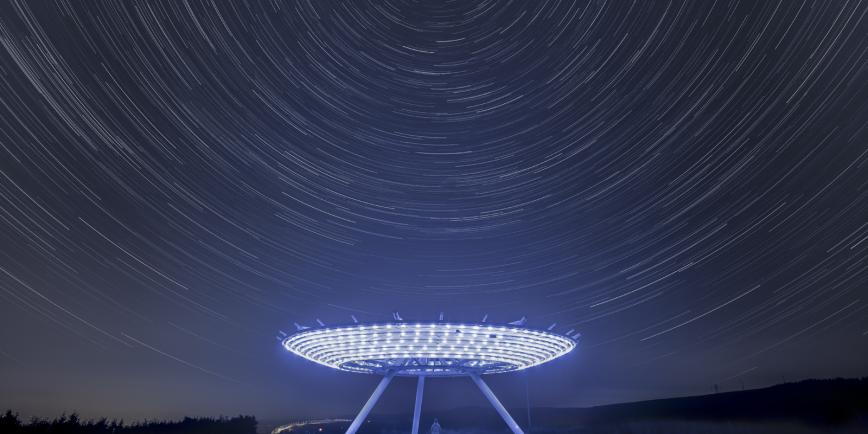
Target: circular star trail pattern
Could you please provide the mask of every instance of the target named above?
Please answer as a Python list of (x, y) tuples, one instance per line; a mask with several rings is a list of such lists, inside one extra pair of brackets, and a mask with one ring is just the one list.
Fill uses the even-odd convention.
[[(868, 72), (868, 6), (862, 1), (581, 2), (559, 1), (491, 1), (33, 2), (13, 0), (0, 6), (0, 353), (2, 387), (24, 400), (0, 404), (45, 412), (66, 410), (73, 396), (85, 412), (151, 416), (169, 407), (235, 415), (242, 395), (255, 414), (311, 414), (319, 384), (297, 374), (327, 375), (284, 354), (272, 336), (296, 323), (346, 323), (350, 314), (380, 322), (396, 309), (407, 318), (478, 322), (485, 313), (502, 323), (526, 315), (535, 327), (583, 332), (576, 354), (544, 368), (563, 377), (563, 390), (538, 391), (539, 404), (579, 405), (676, 393), (698, 393), (743, 382), (756, 386), (806, 377), (866, 375), (868, 255)], [(126, 397), (110, 393), (127, 378), (148, 378)], [(155, 398), (178, 383), (199, 385), (174, 393), (170, 403)], [(319, 413), (349, 412), (357, 400), (350, 397)], [(86, 400), (67, 390), (83, 387), (94, 390)], [(326, 385), (357, 380), (321, 376)], [(273, 375), (289, 387), (273, 388)]]

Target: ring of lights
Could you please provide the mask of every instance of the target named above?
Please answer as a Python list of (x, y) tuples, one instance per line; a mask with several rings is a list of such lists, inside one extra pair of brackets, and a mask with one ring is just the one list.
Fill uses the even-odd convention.
[(553, 360), (571, 351), (577, 345), (573, 339), (553, 333), (519, 326), (441, 322), (391, 322), (393, 323), (361, 324), (302, 330), (285, 338), (282, 343), (286, 349), (313, 362), (333, 368), (351, 372), (406, 376), (445, 376), (478, 375), (521, 370)]

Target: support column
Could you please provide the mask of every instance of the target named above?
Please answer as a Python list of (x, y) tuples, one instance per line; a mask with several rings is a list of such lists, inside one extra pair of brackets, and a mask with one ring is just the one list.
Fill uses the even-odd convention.
[(528, 432), (532, 432), (531, 415), (531, 410), (529, 394), (529, 370), (525, 370), (524, 372), (526, 395), (527, 420)]
[(469, 375), (485, 396), (507, 424), (514, 434), (525, 434), (522, 430), (499, 401), (491, 390), (478, 374), (472, 373)]
[(418, 434), (420, 421), (421, 410), (425, 378), (423, 374), (418, 377), (417, 386), (413, 419), (412, 430), (412, 434)]
[(355, 434), (377, 402), (394, 376), (394, 373), (389, 373), (382, 379), (375, 390), (346, 431), (345, 434)]

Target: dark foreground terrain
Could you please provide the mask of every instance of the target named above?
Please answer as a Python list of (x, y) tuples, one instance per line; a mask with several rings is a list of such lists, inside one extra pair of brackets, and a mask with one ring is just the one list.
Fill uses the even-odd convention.
[[(868, 433), (868, 378), (858, 379), (811, 380), (773, 386), (767, 388), (689, 397), (665, 399), (583, 408), (532, 408), (533, 434), (589, 433), (618, 434), (708, 434), (779, 433), (806, 434), (829, 433)], [(443, 434), (472, 433), (504, 433), (509, 431), (492, 408), (464, 408), (437, 413)], [(411, 425), (411, 415), (373, 416), (360, 432), (394, 434), (406, 432)], [(300, 433), (323, 434), (343, 433), (349, 423), (343, 422), (311, 424), (293, 430)], [(509, 410), (526, 431), (525, 407)], [(428, 428), (432, 422), (434, 415), (429, 415), (422, 420), (422, 426)]]
[(142, 434), (257, 434), (257, 420), (251, 416), (241, 416), (230, 418), (188, 418), (178, 421), (156, 421), (125, 424), (121, 421), (104, 419), (96, 420), (82, 420), (75, 413), (69, 416), (65, 415), (52, 420), (34, 419), (24, 422), (17, 415), (8, 410), (0, 419), (0, 434)]
[[(769, 433), (773, 434), (868, 433), (868, 379), (810, 380), (779, 385), (767, 388), (699, 396), (666, 399), (584, 408), (532, 408), (533, 428), (527, 430), (524, 408), (511, 409), (512, 413), (526, 430), (538, 434), (594, 433), (599, 434), (724, 434)], [(0, 434), (207, 434), (247, 434), (268, 433), (272, 427), (258, 425), (254, 416), (242, 416), (227, 418), (187, 418), (176, 422), (160, 421), (126, 424), (120, 421), (96, 420), (82, 420), (74, 414), (50, 420), (35, 419), (23, 422), (15, 413), (7, 412), (0, 418)], [(509, 432), (492, 408), (463, 408), (437, 413), (442, 429), (441, 434), (484, 434)], [(411, 416), (407, 415), (374, 415), (359, 431), (364, 434), (391, 434), (406, 433), (411, 425)], [(281, 434), (342, 434), (350, 423), (347, 419), (296, 424)], [(422, 427), (429, 427), (435, 415), (425, 415), (422, 421)]]

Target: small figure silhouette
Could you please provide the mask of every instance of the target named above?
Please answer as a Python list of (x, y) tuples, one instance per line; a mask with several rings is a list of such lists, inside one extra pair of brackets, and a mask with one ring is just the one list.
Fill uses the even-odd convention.
[(435, 418), (434, 422), (431, 427), (430, 430), (430, 434), (440, 434), (441, 428), (437, 418)]

